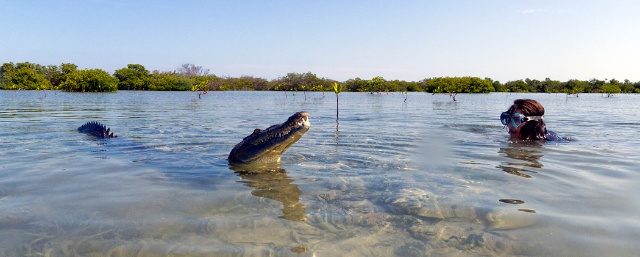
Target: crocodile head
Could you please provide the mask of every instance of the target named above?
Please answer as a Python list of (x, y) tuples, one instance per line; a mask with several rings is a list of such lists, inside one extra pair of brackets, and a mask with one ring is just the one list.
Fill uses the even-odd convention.
[(259, 129), (255, 129), (253, 133), (246, 137), (231, 150), (228, 160), (230, 164), (259, 164), (278, 163), (282, 154), (292, 145), (300, 139), (305, 132), (310, 128), (309, 113), (305, 112), (298, 112), (293, 115), (284, 123), (271, 126), (263, 130)]

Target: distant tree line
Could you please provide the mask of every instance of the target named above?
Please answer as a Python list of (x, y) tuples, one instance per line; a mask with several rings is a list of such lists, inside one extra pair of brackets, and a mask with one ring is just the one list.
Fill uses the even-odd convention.
[[(53, 65), (45, 66), (27, 62), (13, 64), (12, 62), (3, 64), (0, 68), (0, 89), (11, 90), (59, 90), (73, 92), (114, 92), (118, 90), (186, 91), (193, 90), (219, 91), (230, 90), (280, 91), (331, 91), (335, 81), (327, 78), (320, 78), (311, 72), (303, 73), (289, 73), (282, 77), (271, 80), (251, 76), (231, 77), (220, 77), (209, 73), (209, 70), (193, 64), (185, 64), (173, 71), (149, 71), (141, 64), (130, 64), (126, 67), (117, 70), (112, 74), (100, 69), (78, 69), (77, 65), (65, 62), (59, 66)], [(488, 78), (468, 77), (434, 77), (416, 81), (388, 80), (378, 76), (371, 79), (354, 78), (343, 82), (344, 91), (359, 92), (414, 92), (447, 93), (454, 96), (459, 93), (522, 92), (565, 93), (569, 94), (590, 93), (640, 93), (640, 82), (620, 81), (615, 79), (605, 80), (592, 79), (587, 81), (571, 80), (563, 82), (549, 79), (541, 80), (529, 79), (510, 81), (503, 83)]]

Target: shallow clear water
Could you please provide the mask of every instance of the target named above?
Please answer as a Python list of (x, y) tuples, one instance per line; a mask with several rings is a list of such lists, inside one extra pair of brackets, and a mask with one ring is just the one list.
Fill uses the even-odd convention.
[[(619, 95), (609, 98), (596, 94), (568, 97), (563, 94), (493, 94), (459, 95), (454, 103), (445, 95), (409, 93), (406, 104), (401, 94), (340, 93), (339, 120), (337, 124), (334, 93), (303, 93), (265, 92), (211, 92), (200, 100), (193, 92), (124, 92), (101, 94), (83, 93), (0, 91), (0, 256), (154, 256), (177, 255), (200, 256), (427, 256), (436, 255), (633, 256), (639, 251), (640, 225), (639, 174), (640, 161), (638, 133), (640, 108), (638, 95)], [(232, 147), (255, 129), (283, 122), (294, 112), (303, 110), (311, 114), (311, 129), (282, 156), (281, 169), (270, 173), (239, 176), (227, 165), (226, 156)], [(547, 144), (510, 142), (498, 118), (516, 98), (533, 98), (545, 105), (547, 127), (571, 141)], [(101, 141), (77, 132), (77, 127), (93, 119), (108, 125), (120, 137)]]

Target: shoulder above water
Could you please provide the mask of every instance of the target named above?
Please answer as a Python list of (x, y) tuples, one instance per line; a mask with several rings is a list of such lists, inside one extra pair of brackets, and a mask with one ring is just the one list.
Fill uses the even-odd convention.
[(545, 141), (565, 141), (565, 139), (559, 136), (554, 132), (549, 130), (547, 130), (547, 132), (545, 136)]

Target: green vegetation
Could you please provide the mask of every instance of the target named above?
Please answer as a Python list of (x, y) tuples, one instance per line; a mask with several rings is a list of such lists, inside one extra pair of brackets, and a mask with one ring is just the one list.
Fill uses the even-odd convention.
[(29, 90), (52, 89), (52, 83), (47, 79), (48, 69), (45, 67), (37, 64), (27, 63), (18, 63), (16, 66), (12, 63), (6, 63), (1, 66), (0, 71), (0, 85), (2, 89), (20, 89)]
[(61, 83), (58, 87), (61, 91), (76, 92), (113, 92), (118, 91), (118, 80), (105, 71), (98, 69), (94, 69), (90, 70), (77, 70), (72, 72), (67, 75), (67, 79)]
[(432, 93), (442, 93), (449, 94), (453, 101), (456, 101), (457, 94), (462, 93), (487, 93), (495, 91), (492, 80), (487, 78), (483, 79), (475, 77), (459, 77), (453, 78), (447, 77), (445, 78), (436, 78), (424, 80), (425, 85), (426, 88), (433, 89)]
[(150, 85), (151, 77), (149, 71), (145, 69), (145, 67), (139, 64), (128, 64), (127, 68), (123, 68), (115, 71), (114, 75), (118, 80), (118, 90), (148, 90)]
[(68, 74), (65, 80), (57, 87), (61, 90), (71, 92), (113, 92), (117, 91), (118, 79), (113, 77), (105, 71), (98, 69), (86, 69), (84, 70), (76, 70)]
[(619, 93), (621, 92), (621, 88), (617, 85), (609, 84), (602, 86), (601, 92), (607, 94), (607, 97), (611, 97), (614, 94)]
[[(286, 76), (271, 80), (249, 76), (234, 77), (221, 77), (209, 74), (209, 70), (192, 64), (184, 64), (174, 71), (149, 71), (141, 64), (128, 64), (126, 68), (117, 69), (112, 75), (103, 70), (97, 69), (78, 70), (76, 64), (64, 63), (59, 66), (53, 65), (44, 66), (27, 62), (22, 63), (4, 63), (0, 68), (0, 89), (11, 90), (58, 90), (78, 92), (113, 92), (119, 90), (187, 91), (192, 90), (197, 86), (199, 92), (232, 90), (281, 91), (301, 91), (306, 95), (306, 91), (330, 91), (337, 81), (326, 78), (320, 78), (311, 72), (303, 73), (288, 73)], [(605, 80), (592, 79), (588, 81), (574, 80), (563, 82), (547, 78), (542, 81), (529, 79), (510, 81), (503, 84), (490, 78), (466, 77), (436, 77), (415, 81), (387, 80), (380, 76), (369, 79), (354, 78), (343, 82), (344, 91), (357, 92), (405, 92), (405, 100), (407, 92), (423, 92), (447, 94), (454, 100), (458, 93), (523, 92), (565, 93), (569, 94), (590, 93), (602, 93), (610, 95), (618, 93), (640, 93), (640, 82), (632, 82), (628, 80), (621, 82), (615, 79)]]
[(201, 97), (203, 94), (207, 94), (207, 85), (210, 83), (208, 82), (210, 81), (206, 80), (201, 82), (197, 85), (193, 86), (191, 90), (198, 93), (198, 98), (201, 99)]

